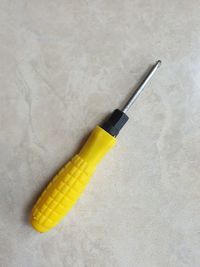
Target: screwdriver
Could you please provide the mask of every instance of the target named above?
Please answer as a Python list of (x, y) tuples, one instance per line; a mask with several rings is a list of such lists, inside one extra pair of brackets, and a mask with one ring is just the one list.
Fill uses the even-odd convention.
[(97, 165), (103, 157), (116, 143), (116, 137), (129, 118), (126, 114), (139, 95), (143, 90), (161, 64), (159, 59), (151, 68), (145, 77), (133, 93), (130, 98), (120, 111), (120, 109), (114, 110), (107, 120), (100, 126), (96, 126), (82, 148), (60, 171), (52, 180), (44, 190), (34, 206), (32, 210), (30, 221), (34, 229), (41, 233), (49, 231), (61, 221), (74, 205), (77, 201), (89, 182), (95, 170)]

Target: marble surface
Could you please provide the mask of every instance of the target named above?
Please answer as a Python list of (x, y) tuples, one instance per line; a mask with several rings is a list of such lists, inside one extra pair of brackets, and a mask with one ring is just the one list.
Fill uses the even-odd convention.
[[(0, 267), (7, 267), (129, 267), (200, 267), (200, 261), (200, 15), (200, 2), (196, 0), (125, 0), (121, 1), (99, 0), (90, 1), (38, 0), (33, 1), (19, 0), (0, 0), (0, 178)], [(118, 138), (118, 144), (106, 157), (97, 170), (85, 193), (75, 207), (58, 227), (46, 234), (38, 234), (28, 225), (28, 218), (32, 205), (43, 187), (63, 164), (76, 152), (81, 141), (104, 116), (117, 107), (121, 105), (150, 64), (154, 63), (157, 59), (162, 59), (163, 64), (149, 86), (141, 96), (129, 114), (130, 120)]]

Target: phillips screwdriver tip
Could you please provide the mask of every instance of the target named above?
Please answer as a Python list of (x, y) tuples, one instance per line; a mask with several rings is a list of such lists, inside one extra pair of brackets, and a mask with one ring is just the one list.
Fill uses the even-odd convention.
[(158, 60), (155, 65), (157, 65), (157, 67), (161, 67), (160, 66), (162, 62), (161, 60)]

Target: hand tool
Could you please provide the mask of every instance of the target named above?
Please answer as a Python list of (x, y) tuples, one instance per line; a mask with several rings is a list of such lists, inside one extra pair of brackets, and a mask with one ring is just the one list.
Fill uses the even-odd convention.
[(48, 185), (39, 198), (33, 208), (30, 221), (33, 227), (40, 232), (46, 232), (58, 224), (69, 211), (77, 201), (89, 182), (93, 173), (95, 170), (97, 165), (103, 157), (116, 143), (116, 137), (121, 129), (129, 119), (126, 113), (130, 108), (136, 99), (143, 90), (158, 68), (162, 64), (159, 59), (152, 67), (146, 76), (133, 93), (128, 101), (121, 110), (119, 109), (114, 110), (108, 119), (100, 126), (96, 126), (90, 135), (88, 139), (78, 154), (75, 155), (59, 172)]

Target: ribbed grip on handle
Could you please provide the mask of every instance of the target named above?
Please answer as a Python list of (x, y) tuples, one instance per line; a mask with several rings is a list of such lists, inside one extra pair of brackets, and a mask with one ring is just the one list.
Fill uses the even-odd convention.
[(45, 232), (49, 230), (59, 223), (62, 218), (66, 215), (79, 198), (81, 194), (90, 180), (93, 173), (95, 169), (97, 164), (106, 153), (115, 143), (116, 139), (110, 135), (104, 130), (101, 127), (97, 126), (93, 131), (86, 143), (79, 153), (69, 162), (64, 166), (58, 174), (53, 179), (46, 188), (41, 195), (33, 208), (32, 212), (31, 221), (32, 226), (39, 232)]
[(41, 232), (46, 232), (57, 224), (67, 213), (72, 207), (78, 199), (88, 183), (92, 175), (91, 168), (88, 168), (88, 164), (84, 160), (80, 158), (77, 154), (73, 159), (62, 168), (60, 172), (56, 175), (43, 192), (39, 198), (33, 209), (32, 214), (32, 222), (33, 227), (37, 230)]

